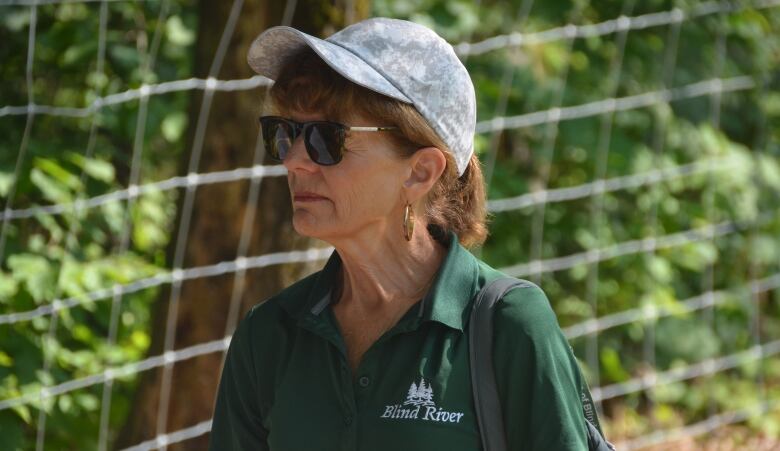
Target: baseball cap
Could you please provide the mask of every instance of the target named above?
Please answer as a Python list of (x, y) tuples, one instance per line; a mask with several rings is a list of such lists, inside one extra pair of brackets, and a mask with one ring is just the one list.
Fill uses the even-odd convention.
[(348, 26), (323, 40), (287, 26), (275, 26), (261, 33), (251, 44), (247, 57), (248, 62), (254, 71), (275, 81), (287, 59), (304, 46), (308, 46), (327, 64), (339, 74), (352, 82), (383, 95), (413, 105), (448, 147), (456, 162), (459, 175), (463, 174), (474, 151), (473, 145), (476, 122), (476, 102), (474, 88), (469, 74), (449, 43), (425, 26), (408, 21), (388, 18), (371, 18)]

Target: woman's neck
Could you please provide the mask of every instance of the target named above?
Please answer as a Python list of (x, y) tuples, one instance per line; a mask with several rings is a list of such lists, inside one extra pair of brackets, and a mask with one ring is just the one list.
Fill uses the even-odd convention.
[(423, 228), (415, 232), (411, 240), (399, 242), (398, 237), (382, 237), (362, 240), (353, 238), (343, 243), (334, 243), (342, 262), (342, 284), (339, 298), (343, 308), (356, 308), (367, 312), (391, 309), (413, 303), (422, 298), (429, 288), (446, 254), (446, 249), (431, 237), (431, 235)]

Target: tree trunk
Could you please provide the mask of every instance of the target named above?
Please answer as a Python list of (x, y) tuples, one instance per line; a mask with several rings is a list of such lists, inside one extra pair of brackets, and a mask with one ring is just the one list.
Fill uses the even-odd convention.
[[(240, 277), (239, 273), (182, 282), (175, 319), (174, 350), (223, 338), (250, 307), (321, 266), (322, 261), (307, 264), (279, 265), (246, 271), (238, 309), (228, 318), (234, 285)], [(201, 185), (194, 191), (190, 219), (183, 210), (187, 190), (179, 191), (178, 214), (168, 250), (169, 266), (174, 260), (181, 224), (186, 225), (182, 269), (236, 260), (245, 217), (253, 214), (247, 202), (251, 181)], [(258, 121), (265, 88), (249, 91), (215, 92), (211, 103), (197, 172), (203, 173), (254, 165), (258, 135)], [(211, 418), (224, 353), (212, 353), (176, 363), (172, 367), (168, 412), (163, 433), (178, 431)], [(310, 247), (317, 244), (294, 233), (291, 222), (291, 205), (285, 177), (273, 177), (262, 180), (246, 256), (251, 256)], [(246, 63), (246, 53), (251, 42), (262, 30), (281, 23), (285, 7), (284, 2), (264, 1), (244, 2), (217, 78), (221, 80), (249, 78), (254, 74)], [(157, 435), (164, 367), (142, 372), (129, 416), (115, 444), (115, 448), (124, 448), (152, 439)], [(367, 17), (368, 0), (346, 1), (298, 0), (291, 26), (317, 36), (326, 36), (352, 21)], [(233, 2), (201, 0), (199, 4), (199, 28), (195, 50), (194, 77), (207, 78)], [(171, 298), (171, 286), (166, 286), (154, 306), (150, 356), (163, 353)], [(188, 171), (205, 91), (192, 91), (189, 115), (188, 148), (181, 163), (181, 175)], [(168, 447), (174, 449), (205, 449), (208, 438), (206, 434)]]

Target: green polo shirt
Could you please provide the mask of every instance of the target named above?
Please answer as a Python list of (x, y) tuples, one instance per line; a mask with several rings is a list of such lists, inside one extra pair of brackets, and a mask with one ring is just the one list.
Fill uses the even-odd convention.
[[(270, 299), (253, 307), (237, 328), (228, 351), (219, 388), (210, 440), (211, 450), (347, 450), (386, 451), (480, 450), (481, 446), (470, 383), (467, 323), (474, 294), (487, 282), (502, 274), (472, 256), (451, 234), (449, 250), (430, 291), (368, 349), (354, 375), (348, 365), (344, 342), (330, 306), (330, 294), (339, 278), (341, 262), (335, 251), (322, 270), (296, 283)], [(579, 394), (580, 376), (575, 359), (543, 291), (534, 287), (513, 290), (501, 300), (495, 313), (494, 366), (510, 450), (587, 450), (586, 431)]]

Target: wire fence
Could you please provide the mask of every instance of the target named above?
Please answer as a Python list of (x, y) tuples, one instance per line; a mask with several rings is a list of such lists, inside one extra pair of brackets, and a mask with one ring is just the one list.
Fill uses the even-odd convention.
[[(181, 227), (174, 236), (176, 243), (172, 269), (137, 280), (76, 296), (59, 298), (30, 310), (0, 314), (0, 325), (11, 325), (45, 317), (57, 318), (58, 312), (112, 299), (112, 317), (125, 295), (171, 283), (164, 348), (161, 354), (107, 369), (100, 373), (44, 387), (38, 391), (0, 401), (0, 410), (41, 403), (46, 399), (100, 384), (107, 385), (102, 402), (106, 413), (111, 399), (110, 383), (155, 368), (164, 368), (156, 438), (126, 449), (138, 450), (157, 449), (209, 433), (211, 419), (172, 433), (166, 430), (172, 368), (175, 363), (228, 349), (232, 330), (229, 325), (224, 338), (174, 350), (175, 320), (183, 281), (229, 274), (243, 274), (248, 270), (272, 265), (325, 260), (334, 249), (321, 248), (253, 256), (245, 256), (251, 220), (245, 220), (237, 259), (199, 267), (181, 268), (196, 189), (210, 184), (252, 181), (255, 191), (261, 179), (286, 175), (283, 166), (254, 166), (209, 173), (197, 173), (211, 103), (215, 92), (252, 90), (268, 86), (271, 81), (259, 76), (241, 80), (216, 80), (243, 1), (234, 2), (207, 79), (194, 78), (153, 84), (94, 99), (86, 107), (66, 107), (36, 104), (30, 88), (27, 105), (0, 107), (0, 116), (27, 116), (26, 124), (17, 159), (13, 181), (1, 216), (0, 257), (3, 251), (9, 222), (46, 215), (68, 215), (120, 201), (130, 203), (149, 193), (183, 190), (184, 197)], [(130, 183), (126, 188), (69, 203), (14, 208), (14, 190), (26, 153), (32, 119), (40, 115), (82, 118), (95, 117), (107, 107), (139, 101), (138, 136), (142, 137), (149, 97), (193, 90), (204, 91), (187, 175), (154, 182), (140, 183), (138, 168), (143, 139), (137, 139), (133, 151)], [(486, 134), (545, 125), (550, 131), (544, 148), (553, 150), (560, 122), (592, 117), (602, 118), (603, 130), (610, 130), (614, 113), (702, 97), (718, 100), (712, 114), (718, 118), (720, 95), (762, 88), (762, 81), (746, 75), (723, 78), (717, 72), (713, 78), (622, 97), (613, 96), (578, 105), (559, 106), (512, 116), (499, 115), (477, 124), (477, 133)], [(538, 32), (515, 32), (475, 42), (463, 42), (453, 45), (461, 59), (507, 49), (616, 34), (656, 27), (679, 27), (682, 23), (706, 16), (732, 14), (748, 9), (758, 10), (780, 6), (779, 0), (747, 2), (703, 2), (688, 10), (678, 9), (635, 16), (625, 15), (596, 24), (578, 25), (573, 23)], [(635, 254), (645, 254), (752, 230), (777, 218), (777, 212), (766, 212), (750, 221), (714, 221), (703, 227), (600, 246), (583, 252), (543, 259), (538, 252), (527, 261), (501, 268), (506, 273), (517, 277), (536, 276)], [(659, 185), (663, 183), (730, 170), (733, 162), (726, 158), (712, 158), (692, 163), (610, 178), (600, 176), (590, 182), (563, 188), (541, 188), (518, 196), (488, 200), (489, 211), (499, 213), (587, 198), (597, 199), (607, 193)], [(662, 317), (710, 310), (733, 299), (765, 293), (780, 288), (780, 273), (750, 280), (730, 290), (714, 290), (710, 282), (699, 294), (667, 307), (644, 306), (588, 319), (564, 328), (566, 338), (594, 337), (608, 329), (634, 323), (650, 324)], [(598, 402), (647, 390), (658, 386), (723, 372), (753, 362), (776, 356), (780, 351), (780, 340), (757, 344), (745, 350), (664, 371), (654, 371), (619, 383), (593, 386), (593, 398)], [(703, 434), (777, 409), (779, 401), (770, 399), (750, 408), (711, 415), (704, 421), (679, 428), (660, 430), (620, 444), (626, 449), (635, 449)], [(87, 2), (91, 0), (5, 0), (0, 6), (29, 6), (31, 18), (26, 78), (28, 88), (32, 86), (37, 6), (49, 4)], [(37, 448), (43, 449), (45, 442), (45, 411), (40, 409)], [(106, 416), (101, 419), (100, 446), (105, 449), (108, 439)], [(243, 284), (237, 284), (231, 299), (231, 312), (235, 311)], [(128, 218), (124, 219), (122, 249), (127, 250)], [(297, 2), (288, 2), (285, 15), (290, 21)], [(620, 72), (622, 49), (615, 59), (616, 74)], [(541, 221), (536, 242), (542, 242), (543, 212)], [(56, 319), (48, 331), (49, 337), (56, 332)], [(106, 44), (103, 32), (98, 38), (101, 47)], [(92, 144), (88, 144), (84, 153), (89, 154)], [(107, 339), (114, 340), (115, 328)], [(103, 9), (110, 0), (101, 1)]]

